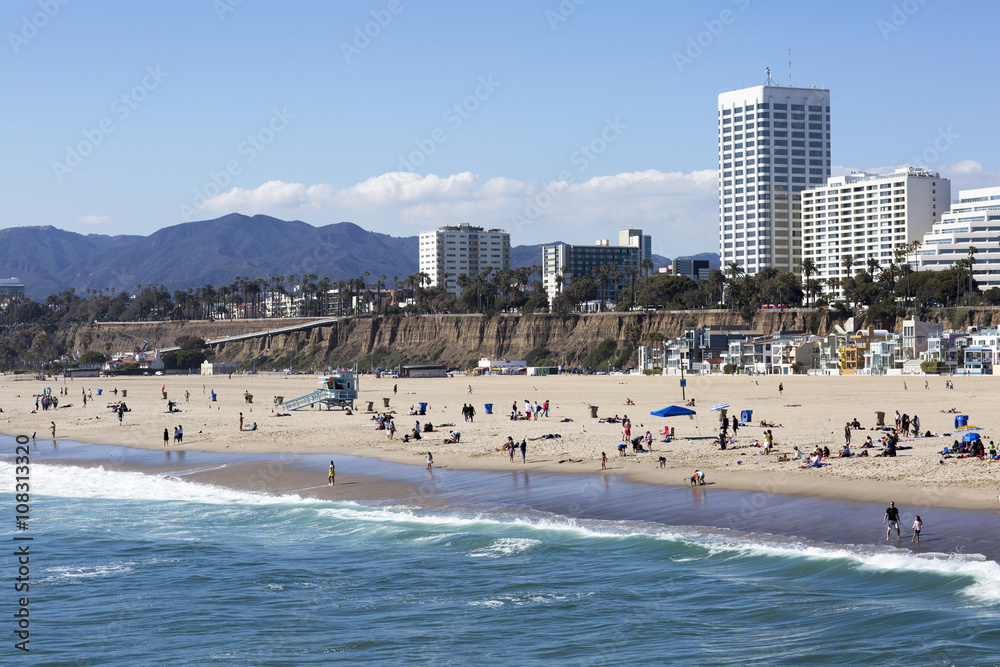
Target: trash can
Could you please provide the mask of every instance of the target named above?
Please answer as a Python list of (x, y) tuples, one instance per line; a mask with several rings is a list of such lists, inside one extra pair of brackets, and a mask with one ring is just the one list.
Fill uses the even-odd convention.
[(389, 398), (385, 398), (385, 397), (381, 400), (383, 400), (383, 404), (385, 408), (389, 408), (390, 406), (389, 402), (390, 400)]
[(368, 402), (367, 400), (367, 411), (369, 412), (373, 412), (373, 407), (374, 401), (369, 400)]
[(486, 403), (484, 404), (485, 414), (492, 414), (493, 403)]
[(750, 424), (752, 421), (752, 410), (741, 410), (740, 422), (743, 424)]
[(957, 415), (954, 421), (956, 429), (968, 427), (968, 415)]
[(283, 405), (284, 396), (275, 396), (275, 404), (279, 406)]
[(124, 389), (122, 391), (122, 396), (124, 399), (127, 395), (127, 391), (128, 390)]
[(210, 396), (210, 400), (213, 402), (216, 402), (217, 400), (217, 394), (213, 392)]
[(97, 392), (98, 396), (101, 396), (103, 390), (100, 388), (98, 388)]
[(167, 398), (167, 391), (163, 390), (165, 391), (162, 391), (162, 397), (165, 401)]
[(598, 416), (598, 406), (593, 405), (589, 405), (590, 414), (591, 418), (597, 418)]
[(427, 409), (428, 403), (424, 402), (420, 402), (419, 405), (419, 411), (420, 415), (425, 415)]
[(885, 411), (875, 411), (877, 421), (876, 425), (880, 427), (884, 425), (885, 415)]

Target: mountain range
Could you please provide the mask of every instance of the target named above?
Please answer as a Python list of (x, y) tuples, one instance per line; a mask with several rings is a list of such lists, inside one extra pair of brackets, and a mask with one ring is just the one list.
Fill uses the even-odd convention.
[[(0, 229), (0, 277), (17, 277), (24, 283), (27, 296), (37, 299), (72, 288), (78, 292), (101, 289), (134, 290), (137, 285), (162, 285), (171, 291), (210, 284), (217, 286), (231, 283), (238, 276), (261, 277), (315, 274), (335, 281), (358, 277), (368, 270), (372, 276), (403, 277), (418, 271), (418, 236), (399, 237), (368, 231), (349, 221), (318, 227), (298, 220), (286, 221), (264, 215), (248, 216), (233, 213), (213, 220), (191, 222), (165, 227), (149, 235), (84, 235), (48, 226)], [(541, 245), (523, 245), (511, 247), (512, 268), (541, 263)], [(714, 269), (719, 265), (718, 254), (704, 253), (692, 257), (709, 260)], [(670, 259), (654, 255), (653, 262), (660, 267)]]

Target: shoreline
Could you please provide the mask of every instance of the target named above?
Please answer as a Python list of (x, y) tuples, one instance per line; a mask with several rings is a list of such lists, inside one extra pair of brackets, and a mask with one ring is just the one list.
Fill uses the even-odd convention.
[[(340, 455), (336, 486), (326, 485), (325, 454), (261, 454), (204, 452), (195, 450), (161, 451), (65, 441), (56, 450), (37, 443), (31, 460), (37, 465), (101, 468), (109, 473), (131, 472), (277, 497), (290, 496), (321, 501), (346, 502), (396, 511), (442, 511), (464, 517), (549, 523), (570, 528), (583, 521), (599, 530), (679, 534), (741, 540), (782, 548), (804, 548), (814, 543), (828, 552), (846, 548), (855, 553), (907, 553), (937, 558), (979, 555), (994, 561), (1000, 558), (1000, 513), (967, 507), (959, 509), (913, 504), (902, 497), (894, 497), (903, 512), (902, 539), (885, 540), (882, 519), (885, 501), (846, 500), (815, 495), (794, 495), (727, 488), (712, 480), (703, 488), (651, 484), (617, 473), (602, 478), (583, 472), (544, 470), (527, 465), (512, 471), (461, 469), (444, 464), (428, 471), (420, 466), (381, 461), (371, 457)], [(923, 514), (928, 525), (920, 545), (909, 544), (908, 522), (914, 514)]]
[[(438, 430), (413, 443), (389, 440), (375, 428), (369, 413), (305, 410), (277, 420), (268, 393), (288, 397), (308, 392), (316, 382), (315, 376), (261, 377), (170, 376), (146, 378), (85, 378), (62, 383), (72, 398), (80, 387), (104, 388), (105, 395), (90, 400), (102, 403), (111, 399), (111, 387), (127, 389), (130, 409), (122, 425), (98, 405), (32, 412), (33, 398), (13, 392), (38, 389), (56, 382), (17, 383), (16, 387), (0, 385), (0, 434), (38, 433), (48, 436), (48, 421), (59, 421), (57, 437), (98, 444), (163, 451), (156, 435), (180, 422), (185, 428), (185, 444), (165, 448), (173, 452), (196, 450), (223, 453), (355, 456), (422, 467), (427, 450), (433, 452), (436, 465), (458, 470), (505, 471), (525, 469), (534, 472), (623, 478), (640, 483), (677, 487), (698, 467), (715, 486), (730, 490), (879, 503), (893, 499), (906, 505), (963, 509), (997, 509), (1000, 465), (966, 459), (940, 459), (936, 450), (952, 441), (951, 435), (903, 442), (911, 448), (895, 459), (831, 459), (831, 466), (817, 470), (799, 468), (799, 462), (759, 456), (750, 441), (762, 439), (763, 427), (743, 426), (736, 447), (720, 452), (711, 443), (715, 414), (700, 406), (717, 399), (732, 400), (734, 408), (749, 404), (761, 418), (787, 426), (774, 428), (776, 452), (791, 452), (790, 445), (839, 447), (835, 413), (865, 417), (860, 403), (916, 401), (928, 429), (945, 429), (954, 414), (927, 412), (928, 405), (967, 404), (987, 443), (992, 432), (1000, 432), (1000, 414), (992, 413), (993, 378), (964, 379), (965, 392), (919, 389), (893, 396), (886, 388), (903, 383), (900, 378), (806, 377), (694, 377), (689, 380), (689, 396), (698, 395), (697, 422), (648, 417), (649, 409), (669, 404), (663, 378), (641, 376), (551, 377), (513, 376), (412, 380), (362, 378), (359, 406), (390, 397), (401, 434), (413, 420), (433, 421)], [(512, 422), (503, 414), (477, 415), (477, 422), (455, 424), (464, 433), (458, 445), (443, 445), (443, 426), (461, 412), (455, 406), (471, 398), (465, 387), (475, 389), (474, 399), (509, 406), (512, 396), (552, 401), (552, 418)], [(600, 423), (585, 416), (588, 396), (601, 396), (602, 414), (636, 414), (633, 436), (671, 425), (681, 436), (669, 443), (654, 442), (653, 452), (619, 457), (615, 448), (621, 440), (621, 425)], [(497, 450), (507, 434), (528, 438), (527, 463), (511, 462)], [(160, 385), (169, 382), (172, 396), (190, 390), (195, 401), (178, 404), (184, 412), (164, 413)], [(425, 417), (405, 415), (406, 404), (434, 400)], [(209, 402), (194, 383), (221, 388), (218, 402)], [(235, 423), (241, 411), (247, 424), (260, 421), (259, 431), (239, 431)], [(600, 471), (600, 450), (608, 452), (609, 471)], [(246, 390), (259, 396), (257, 405), (240, 400)], [(533, 441), (549, 432), (563, 433), (560, 438)], [(775, 390), (779, 381), (787, 384), (784, 397)], [(857, 440), (879, 431), (855, 431)], [(658, 468), (659, 456), (666, 457), (666, 469)], [(391, 391), (397, 383), (404, 390), (400, 396)], [(524, 399), (512, 398), (518, 408)]]

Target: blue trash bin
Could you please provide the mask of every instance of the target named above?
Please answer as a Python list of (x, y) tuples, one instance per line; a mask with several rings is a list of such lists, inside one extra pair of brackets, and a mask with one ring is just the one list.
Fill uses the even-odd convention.
[(427, 407), (428, 403), (424, 402), (420, 402), (419, 405), (419, 411), (421, 415), (425, 414), (426, 412)]
[(217, 398), (217, 397), (216, 393), (212, 392), (210, 396), (210, 400), (213, 402), (216, 402)]
[(102, 395), (102, 390), (100, 387), (97, 391), (98, 396)]
[(488, 414), (492, 414), (493, 403), (485, 403), (484, 405), (485, 413)]
[(954, 421), (956, 429), (963, 428), (968, 426), (968, 415), (957, 415)]
[(752, 422), (752, 410), (741, 410), (740, 422), (744, 424), (748, 424)]

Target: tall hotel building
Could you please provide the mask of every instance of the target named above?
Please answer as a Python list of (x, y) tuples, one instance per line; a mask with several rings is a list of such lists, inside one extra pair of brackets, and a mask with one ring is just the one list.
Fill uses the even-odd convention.
[(718, 100), (719, 138), (720, 257), (723, 271), (735, 261), (749, 275), (769, 267), (799, 274), (801, 258), (801, 191), (824, 183), (831, 173), (830, 91), (826, 89), (763, 85), (720, 94)]
[(432, 286), (440, 285), (456, 297), (461, 295), (462, 290), (457, 283), (458, 276), (464, 274), (471, 277), (489, 267), (496, 271), (510, 268), (510, 233), (503, 230), (495, 229), (486, 230), (466, 224), (455, 226), (445, 226), (432, 231), (422, 232), (419, 236), (419, 271), (428, 275)]
[[(812, 259), (817, 269), (816, 278), (823, 282), (848, 276), (848, 268), (843, 258), (849, 255), (853, 258), (850, 274), (865, 270), (871, 260), (877, 261), (880, 267), (887, 267), (895, 261), (895, 252), (909, 243), (922, 238), (941, 217), (951, 198), (951, 182), (936, 172), (908, 166), (887, 174), (858, 173), (830, 179), (826, 185), (808, 189), (802, 193), (802, 237), (803, 257)], [(839, 296), (843, 294), (840, 287), (828, 291)]]

